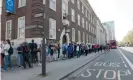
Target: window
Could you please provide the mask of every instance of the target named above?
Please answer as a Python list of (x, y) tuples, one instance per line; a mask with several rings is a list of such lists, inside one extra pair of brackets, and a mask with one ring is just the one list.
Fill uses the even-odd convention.
[(88, 30), (88, 22), (86, 20), (86, 30)]
[(74, 1), (76, 0), (71, 0), (71, 1), (74, 5)]
[(11, 39), (12, 27), (12, 20), (8, 20), (6, 23), (6, 39)]
[(84, 29), (84, 18), (82, 18), (82, 25)]
[(89, 23), (89, 32), (91, 32), (91, 25)]
[(71, 19), (74, 23), (75, 21), (75, 13), (74, 9), (71, 9)]
[(83, 31), (83, 43), (85, 43), (85, 33)]
[(55, 20), (51, 18), (49, 20), (49, 39), (56, 39), (56, 20)]
[(25, 16), (21, 17), (19, 17), (18, 20), (18, 38), (25, 38)]
[(62, 16), (63, 14), (62, 18), (63, 20), (63, 16), (67, 16), (68, 14), (68, 1), (66, 0), (62, 0)]
[(75, 41), (75, 30), (76, 29), (72, 28), (72, 41), (76, 42)]
[(19, 0), (18, 8), (25, 6), (26, 6), (26, 0)]
[(78, 24), (80, 27), (80, 15), (78, 13)]
[(81, 42), (81, 34), (79, 30), (78, 33), (78, 41)]
[(88, 41), (88, 34), (86, 34), (86, 43), (90, 43)]
[(46, 0), (43, 0), (43, 4), (46, 4)]
[(88, 20), (90, 20), (90, 14), (88, 14)]
[(77, 6), (80, 11), (80, 2), (81, 1), (77, 0)]
[(84, 7), (82, 3), (82, 12), (84, 15)]
[(55, 11), (56, 11), (56, 0), (49, 0), (50, 2), (49, 1), (50, 5), (50, 8)]
[(86, 8), (86, 17), (88, 17), (88, 12)]

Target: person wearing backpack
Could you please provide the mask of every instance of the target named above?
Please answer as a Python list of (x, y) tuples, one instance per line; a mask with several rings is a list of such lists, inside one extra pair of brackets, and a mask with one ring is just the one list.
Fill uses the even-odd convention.
[(8, 44), (10, 47), (8, 51), (9, 55), (8, 59), (9, 61), (9, 67), (12, 68), (12, 64), (11, 57), (13, 53), (13, 47), (12, 47), (9, 39), (7, 40), (6, 40)]
[(32, 68), (29, 58), (30, 58), (29, 53), (30, 51), (28, 46), (26, 42), (24, 42), (22, 46), (22, 50), (23, 62), (23, 67), (26, 68), (26, 62), (29, 66), (29, 68)]
[(9, 53), (8, 52), (10, 48), (10, 45), (9, 45), (7, 40), (6, 39), (4, 46), (4, 53), (5, 57), (4, 58), (4, 70), (7, 70), (8, 69), (9, 59)]

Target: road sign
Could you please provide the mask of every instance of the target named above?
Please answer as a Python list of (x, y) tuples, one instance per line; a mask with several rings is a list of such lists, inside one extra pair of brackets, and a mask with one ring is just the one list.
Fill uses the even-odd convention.
[(14, 13), (14, 0), (6, 0), (6, 12), (13, 13)]

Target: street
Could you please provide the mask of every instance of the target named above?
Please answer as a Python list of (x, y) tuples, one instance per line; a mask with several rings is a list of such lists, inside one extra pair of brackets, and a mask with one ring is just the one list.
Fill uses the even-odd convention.
[(126, 51), (120, 48), (121, 49), (114, 49), (107, 53), (104, 53), (102, 56), (88, 64), (85, 68), (78, 71), (77, 71), (66, 78), (64, 79), (67, 80), (133, 80), (133, 75), (132, 77), (133, 71), (133, 53)]

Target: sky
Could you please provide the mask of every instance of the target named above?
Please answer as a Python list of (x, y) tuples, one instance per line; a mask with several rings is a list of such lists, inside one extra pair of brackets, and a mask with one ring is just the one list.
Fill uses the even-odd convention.
[(132, 10), (133, 6), (133, 0), (88, 0), (96, 14), (100, 19), (103, 22), (110, 21), (114, 20), (115, 22), (115, 34), (116, 40), (121, 41), (122, 41), (123, 37), (126, 36), (127, 32), (132, 29), (133, 29), (133, 8)]
[[(125, 35), (126, 37), (127, 32), (132, 29), (133, 29), (133, 8), (132, 10), (133, 6), (133, 0), (88, 0), (96, 14), (100, 19), (103, 22), (110, 21), (114, 20), (115, 22), (115, 34), (116, 32), (115, 36), (118, 41), (121, 41), (122, 40)], [(0, 7), (1, 5), (1, 1), (3, 0), (0, 0)], [(1, 13), (1, 9), (0, 11)]]

